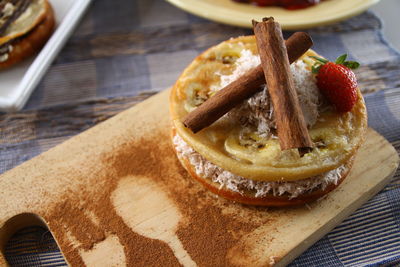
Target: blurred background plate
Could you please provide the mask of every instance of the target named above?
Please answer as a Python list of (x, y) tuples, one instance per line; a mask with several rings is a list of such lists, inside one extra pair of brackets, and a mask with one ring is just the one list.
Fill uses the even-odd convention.
[(24, 105), (55, 57), (58, 53), (70, 35), (92, 0), (49, 0), (54, 10), (56, 19), (56, 27), (54, 32), (51, 37), (41, 51), (35, 56), (9, 69), (4, 70), (0, 72), (0, 110), (5, 111), (15, 111), (21, 109)]
[(230, 0), (166, 0), (169, 2), (186, 11), (207, 19), (227, 24), (244, 27), (252, 28), (251, 19), (262, 20), (260, 18), (272, 16), (279, 22), (284, 30), (291, 30), (304, 29), (328, 24), (340, 21), (359, 14), (378, 2), (380, 0), (329, 0), (323, 1), (319, 4), (305, 9), (297, 10), (288, 10), (278, 7), (259, 7), (248, 4), (237, 3)]

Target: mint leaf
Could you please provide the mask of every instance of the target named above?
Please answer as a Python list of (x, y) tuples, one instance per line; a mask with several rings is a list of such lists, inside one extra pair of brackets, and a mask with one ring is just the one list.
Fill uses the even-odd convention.
[(335, 63), (338, 64), (344, 64), (346, 60), (347, 56), (347, 54), (344, 54), (340, 56), (336, 59)]
[(351, 69), (357, 69), (360, 65), (358, 62), (354, 61), (347, 61), (343, 63), (343, 65)]

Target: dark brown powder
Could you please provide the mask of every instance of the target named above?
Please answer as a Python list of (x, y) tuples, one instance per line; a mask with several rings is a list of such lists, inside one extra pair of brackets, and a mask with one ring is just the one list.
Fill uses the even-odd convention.
[(229, 265), (227, 257), (228, 249), (232, 247), (236, 244), (237, 240), (232, 233), (235, 229), (242, 229), (250, 230), (254, 229), (254, 225), (242, 223), (226, 216), (222, 216), (219, 208), (212, 206), (202, 208), (198, 213), (192, 213), (191, 222), (185, 227), (179, 228), (177, 235), (183, 241), (184, 246), (195, 262), (196, 262), (201, 266), (225, 266)]
[[(89, 188), (79, 188), (75, 193), (67, 192), (62, 202), (57, 204), (55, 209), (44, 216), (49, 223), (50, 228), (61, 246), (68, 261), (72, 266), (79, 266), (84, 265), (78, 250), (90, 250), (96, 244), (102, 241), (109, 235), (116, 235), (124, 249), (127, 266), (176, 266), (180, 265), (169, 246), (163, 241), (147, 238), (136, 233), (127, 225), (114, 209), (111, 197), (121, 178), (130, 175), (144, 176), (164, 191), (177, 206), (183, 217), (178, 227), (176, 234), (191, 257), (199, 266), (224, 266), (231, 265), (227, 256), (228, 249), (233, 247), (243, 235), (252, 231), (264, 222), (257, 220), (257, 213), (252, 208), (239, 205), (216, 197), (191, 178), (180, 165), (173, 151), (167, 128), (151, 136), (147, 136), (130, 143), (126, 143), (118, 147), (110, 154), (101, 156), (102, 172), (96, 174), (98, 182)], [(72, 247), (65, 233), (67, 230), (81, 245), (77, 247)], [(238, 216), (239, 212), (224, 212), (227, 208), (235, 210), (245, 210), (246, 216)], [(90, 210), (98, 219), (98, 225), (87, 215)]]
[(80, 222), (80, 217), (70, 216), (64, 216), (70, 214), (83, 214), (85, 208), (76, 203), (70, 201), (66, 201), (59, 204), (59, 208), (55, 211), (54, 216), (56, 219), (50, 226), (55, 223), (59, 225), (64, 227), (74, 234), (74, 237), (82, 244), (79, 248), (86, 250), (92, 249), (93, 245), (104, 240), (105, 236), (104, 231), (95, 225), (91, 220), (86, 218), (84, 223)]

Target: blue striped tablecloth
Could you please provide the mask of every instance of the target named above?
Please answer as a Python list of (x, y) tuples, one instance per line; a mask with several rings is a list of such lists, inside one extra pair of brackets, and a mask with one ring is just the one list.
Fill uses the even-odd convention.
[[(233, 36), (251, 34), (250, 30), (218, 24), (188, 14), (161, 0), (120, 0), (114, 1), (96, 0), (31, 97), (24, 110), (17, 113), (0, 115), (0, 132), (2, 139), (0, 146), (0, 174), (41, 153), (80, 132), (159, 91), (171, 86), (185, 66), (197, 55), (208, 47)], [(314, 50), (331, 59), (341, 54), (348, 53), (350, 57), (362, 63), (362, 67), (357, 72), (360, 85), (364, 92), (369, 114), (369, 125), (388, 139), (396, 149), (400, 152), (400, 56), (382, 39), (380, 19), (368, 12), (341, 23), (309, 30), (315, 42)], [(385, 189), (294, 261), (290, 266), (389, 266), (400, 265), (400, 175), (398, 171), (391, 182)], [(62, 266), (66, 265), (50, 233), (45, 229), (31, 227), (18, 232), (9, 242), (5, 250), (8, 262), (13, 266)], [(284, 32), (287, 37), (292, 32)]]

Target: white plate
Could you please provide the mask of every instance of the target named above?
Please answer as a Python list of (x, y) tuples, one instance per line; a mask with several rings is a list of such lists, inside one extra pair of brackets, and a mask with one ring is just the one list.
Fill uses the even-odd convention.
[(278, 7), (259, 7), (248, 4), (238, 3), (231, 0), (166, 0), (186, 11), (205, 18), (219, 22), (232, 25), (252, 28), (251, 19), (260, 20), (264, 17), (268, 17), (272, 16), (280, 23), (282, 28), (286, 30), (294, 30), (315, 27), (340, 21), (356, 15), (364, 11), (372, 5), (376, 4), (380, 0), (331, 0), (323, 1), (319, 4), (311, 7), (299, 10), (288, 10)]
[(0, 74), (0, 110), (7, 111), (13, 111), (20, 110), (24, 105), (55, 57), (61, 49), (91, 2), (91, 0), (49, 0), (55, 12), (56, 22), (56, 29), (46, 44), (37, 56), (27, 60), (10, 69), (1, 71)]

